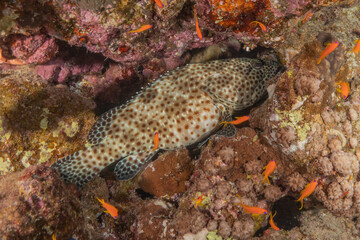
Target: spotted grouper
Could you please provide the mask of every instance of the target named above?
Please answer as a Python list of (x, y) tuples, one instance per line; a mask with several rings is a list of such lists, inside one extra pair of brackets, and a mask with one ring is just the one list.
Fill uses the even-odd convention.
[[(237, 58), (235, 59), (218, 60), (199, 64), (190, 64), (167, 73), (154, 82), (129, 102), (124, 105), (116, 107), (101, 115), (92, 128), (88, 136), (88, 142), (92, 145), (85, 149), (81, 150), (59, 160), (52, 165), (60, 174), (65, 181), (73, 183), (80, 187), (100, 173), (102, 169), (113, 163), (115, 164), (114, 171), (116, 178), (120, 180), (132, 179), (150, 159), (160, 150), (172, 150), (191, 145), (206, 140), (210, 135), (215, 133), (228, 136), (234, 135), (236, 130), (234, 126), (229, 124), (222, 128), (218, 124), (223, 121), (231, 120), (231, 116), (235, 110), (241, 110), (252, 105), (262, 97), (266, 90), (265, 83), (278, 73), (282, 66), (276, 61), (245, 58)], [(157, 132), (158, 142), (158, 148), (154, 150), (154, 136)]]

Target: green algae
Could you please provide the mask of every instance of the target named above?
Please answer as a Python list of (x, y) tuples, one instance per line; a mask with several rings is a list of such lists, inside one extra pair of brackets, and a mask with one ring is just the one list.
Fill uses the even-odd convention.
[[(221, 236), (217, 235), (218, 230), (214, 230), (214, 231), (209, 232), (206, 237), (208, 240), (223, 240), (223, 238)], [(232, 237), (228, 238), (225, 240), (232, 240)]]
[(305, 122), (303, 124), (304, 120), (303, 113), (304, 111), (302, 106), (301, 108), (293, 110), (287, 111), (282, 111), (278, 109), (275, 109), (281, 122), (280, 124), (280, 128), (282, 128), (290, 126), (296, 131), (297, 136), (300, 141), (304, 141), (306, 138), (311, 128), (309, 123)]

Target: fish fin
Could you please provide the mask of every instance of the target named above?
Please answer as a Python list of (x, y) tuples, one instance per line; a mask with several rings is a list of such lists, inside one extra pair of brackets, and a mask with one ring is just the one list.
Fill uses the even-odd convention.
[(236, 129), (234, 125), (230, 124), (229, 124), (225, 126), (220, 129), (216, 134), (222, 136), (231, 137), (235, 136), (236, 133)]
[(114, 119), (113, 119), (116, 114), (120, 111), (122, 110), (122, 106), (118, 106), (106, 112), (99, 117), (92, 127), (88, 135), (87, 139), (89, 143), (93, 144), (97, 144), (101, 143), (106, 135), (107, 131), (109, 130)]
[(145, 152), (137, 154), (130, 155), (122, 159), (115, 165), (114, 172), (116, 179), (121, 180), (128, 180), (134, 178), (138, 172), (142, 169), (143, 165), (153, 157), (157, 151), (153, 152)]
[(360, 39), (357, 39), (353, 42), (356, 43), (360, 40)]
[[(234, 125), (230, 124), (225, 124), (217, 133), (216, 131), (216, 135), (229, 137), (233, 137), (236, 133), (236, 129)], [(227, 122), (231, 122), (232, 121), (232, 117), (230, 113), (227, 110), (222, 113), (223, 116), (223, 120)]]
[[(87, 148), (87, 149), (76, 152), (66, 157), (60, 159), (50, 166), (57, 170), (60, 175), (66, 183), (75, 183), (80, 189), (86, 183), (95, 177), (104, 167), (112, 162), (111, 158), (104, 159), (104, 156), (94, 153), (94, 150), (98, 151), (99, 146), (104, 146), (102, 144)], [(101, 159), (94, 161), (89, 161), (89, 159), (96, 159), (97, 157)]]
[(302, 210), (303, 206), (303, 199), (300, 200), (301, 204), (301, 208), (300, 206), (299, 210)]

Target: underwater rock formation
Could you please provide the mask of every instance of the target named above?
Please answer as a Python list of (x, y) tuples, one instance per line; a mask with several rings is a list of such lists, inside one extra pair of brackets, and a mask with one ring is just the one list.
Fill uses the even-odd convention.
[[(360, 216), (360, 204), (354, 191), (360, 179), (359, 171), (360, 157), (358, 143), (360, 137), (359, 132), (358, 113), (360, 109), (360, 93), (359, 82), (360, 70), (358, 66), (358, 61), (353, 53), (347, 52), (353, 48), (353, 41), (360, 36), (351, 26), (360, 25), (360, 17), (355, 14), (360, 6), (349, 8), (336, 8), (325, 9), (315, 14), (312, 18), (312, 23), (304, 27), (304, 34), (299, 35), (289, 34), (289, 40), (283, 50), (284, 55), (288, 63), (288, 69), (276, 84), (274, 94), (259, 108), (252, 112), (250, 118), (252, 127), (263, 129), (263, 135), (271, 144), (275, 146), (298, 166), (298, 171), (306, 172), (305, 183), (315, 178), (322, 182), (316, 191), (315, 196), (321, 202), (331, 211), (339, 215), (352, 216)], [(339, 41), (339, 46), (318, 64), (316, 62), (326, 43)], [(350, 83), (351, 93), (345, 98), (341, 93), (338, 85), (341, 81)], [(334, 10), (340, 12), (325, 25), (321, 24), (329, 13), (335, 14)], [(294, 177), (289, 180), (289, 186), (294, 190), (299, 191), (292, 186), (298, 181)], [(341, 193), (334, 195), (333, 189), (334, 183)], [(336, 30), (336, 26), (342, 26), (341, 31)], [(291, 47), (297, 50), (290, 54)], [(349, 19), (354, 13), (356, 17)]]
[(75, 188), (67, 187), (54, 170), (42, 164), (37, 166), (32, 166), (22, 171), (5, 176), (1, 176), (0, 181), (1, 200), (0, 201), (0, 234), (3, 239), (50, 239), (52, 234), (55, 233), (58, 239), (69, 239), (74, 235), (87, 238), (88, 234), (84, 232), (84, 217), (81, 213), (80, 203), (76, 196), (78, 192)]
[(53, 86), (49, 85), (44, 81), (35, 73), (34, 69), (28, 66), (22, 66), (16, 69), (0, 66), (1, 73), (0, 90), (0, 171), (1, 175), (9, 172), (19, 170), (34, 165), (46, 162), (53, 161), (57, 158), (62, 156), (70, 149), (77, 149), (84, 144), (84, 139), (88, 132), (94, 121), (94, 114), (92, 111), (96, 105), (91, 99), (86, 99), (69, 90), (66, 86), (61, 85)]

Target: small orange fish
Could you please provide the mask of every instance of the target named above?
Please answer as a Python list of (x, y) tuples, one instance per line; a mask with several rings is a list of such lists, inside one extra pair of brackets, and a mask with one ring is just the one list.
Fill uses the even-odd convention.
[(263, 32), (267, 32), (267, 30), (266, 26), (262, 23), (258, 21), (254, 21), (250, 22), (250, 25), (259, 25)]
[(271, 227), (272, 228), (277, 231), (281, 230), (275, 225), (275, 224), (273, 220), (273, 219), (275, 216), (277, 212), (275, 210), (275, 214), (273, 216), (271, 212), (270, 214), (270, 218), (269, 223)]
[(248, 206), (242, 203), (242, 202), (241, 198), (239, 194), (235, 194), (240, 198), (241, 203), (239, 204), (237, 204), (244, 208), (243, 209), (246, 213), (251, 214), (258, 215), (267, 214), (267, 210), (265, 209), (263, 209), (258, 207)]
[(329, 43), (327, 46), (323, 51), (321, 54), (321, 55), (317, 60), (317, 64), (319, 64), (322, 60), (323, 59), (329, 54), (336, 49), (339, 44), (339, 42), (337, 41), (332, 43)]
[(300, 194), (301, 194), (300, 198), (297, 200), (295, 201), (300, 201), (301, 203), (301, 207), (299, 209), (300, 211), (303, 207), (303, 202), (304, 198), (305, 198), (311, 195), (312, 193), (315, 189), (318, 183), (317, 179), (314, 179), (312, 182), (308, 183), (305, 187), (301, 192)]
[(340, 197), (340, 199), (342, 199), (348, 195), (349, 191), (350, 190), (343, 192), (343, 193)]
[(157, 131), (154, 135), (154, 147), (152, 151), (154, 151), (158, 148), (159, 144), (159, 135)]
[(313, 14), (314, 13), (310, 12), (307, 14), (306, 15), (302, 21), (302, 23), (304, 23), (308, 21), (311, 17)]
[(161, 8), (165, 7), (164, 6), (162, 2), (160, 1), (162, 0), (155, 0), (156, 4)]
[(194, 209), (195, 208), (196, 208), (202, 203), (204, 194), (201, 194), (198, 198), (194, 199), (195, 203)]
[(56, 240), (56, 237), (55, 232), (52, 236), (52, 240)]
[(268, 178), (271, 173), (273, 173), (276, 167), (276, 164), (274, 160), (272, 160), (262, 169), (265, 169), (265, 171), (261, 174), (265, 176), (264, 177), (261, 183), (264, 183), (266, 179), (269, 184), (270, 184), (269, 180)]
[(199, 27), (197, 15), (197, 11), (195, 7), (194, 12), (195, 22), (196, 28), (196, 32), (200, 40), (202, 40), (203, 37), (201, 31)]
[(129, 31), (129, 33), (139, 33), (148, 29), (152, 28), (152, 25), (148, 25), (150, 24), (146, 25), (145, 25), (141, 27), (140, 28), (135, 30)]
[(240, 117), (236, 117), (235, 116), (236, 120), (229, 122), (225, 121), (220, 123), (220, 125), (223, 124), (225, 124), (224, 127), (228, 124), (238, 125), (244, 122), (249, 120), (249, 116), (244, 116)]
[(117, 208), (116, 208), (112, 205), (108, 203), (105, 202), (104, 199), (101, 199), (97, 198), (97, 199), (102, 205), (102, 206), (107, 210), (103, 212), (108, 213), (115, 219), (119, 218), (118, 217), (118, 212)]
[(353, 54), (354, 52), (356, 57), (358, 52), (359, 54), (360, 50), (360, 39), (358, 39), (353, 42), (357, 44), (353, 47), (353, 50), (348, 52), (349, 53), (353, 52)]
[(336, 83), (336, 86), (340, 86), (341, 87), (337, 87), (337, 91), (341, 93), (342, 98), (345, 99), (347, 98), (351, 90), (350, 87), (349, 82), (339, 81), (341, 82)]

